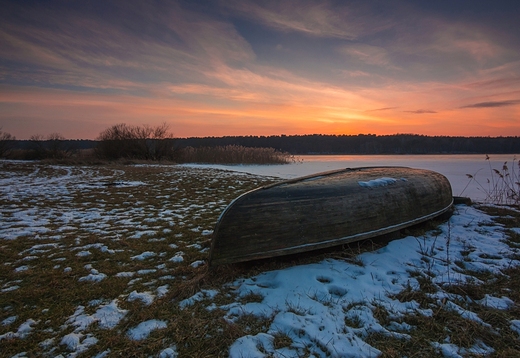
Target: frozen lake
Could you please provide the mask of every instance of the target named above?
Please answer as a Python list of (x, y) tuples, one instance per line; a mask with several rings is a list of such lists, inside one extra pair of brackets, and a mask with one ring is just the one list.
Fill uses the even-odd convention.
[[(273, 176), (288, 179), (320, 172), (338, 169), (371, 166), (402, 166), (433, 170), (446, 176), (452, 185), (453, 195), (458, 196), (468, 196), (477, 201), (485, 199), (485, 191), (474, 181), (470, 182), (467, 174), (472, 174), (484, 188), (488, 187), (487, 180), (491, 178), (492, 169), (501, 170), (506, 161), (511, 172), (513, 168), (513, 161), (517, 156), (511, 154), (501, 155), (491, 155), (488, 161), (485, 155), (478, 154), (476, 155), (320, 155), (298, 156), (299, 161), (291, 164), (281, 165), (188, 165), (192, 167), (207, 167), (230, 170), (268, 176)], [(514, 170), (518, 174), (518, 163), (515, 159)]]

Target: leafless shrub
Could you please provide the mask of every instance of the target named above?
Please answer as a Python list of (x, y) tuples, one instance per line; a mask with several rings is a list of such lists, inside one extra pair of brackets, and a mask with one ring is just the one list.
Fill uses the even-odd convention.
[(169, 130), (169, 126), (165, 123), (161, 125), (154, 127), (148, 125), (138, 126), (131, 126), (123, 123), (112, 126), (101, 132), (98, 138), (99, 143), (96, 149), (97, 156), (106, 159), (115, 159), (126, 158), (148, 160), (175, 159), (176, 153), (175, 143)]

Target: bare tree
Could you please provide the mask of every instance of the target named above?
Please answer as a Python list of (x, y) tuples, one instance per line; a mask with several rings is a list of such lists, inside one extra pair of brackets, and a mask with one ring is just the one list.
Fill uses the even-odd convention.
[(7, 156), (11, 151), (14, 146), (14, 141), (17, 139), (9, 133), (2, 131), (2, 129), (0, 126), (0, 158)]

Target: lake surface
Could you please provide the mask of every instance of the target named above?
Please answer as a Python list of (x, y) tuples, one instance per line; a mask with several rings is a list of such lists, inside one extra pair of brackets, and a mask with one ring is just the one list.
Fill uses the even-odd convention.
[[(492, 169), (501, 170), (506, 161), (510, 172), (514, 169), (515, 173), (519, 173), (518, 161), (513, 159), (520, 157), (511, 154), (501, 155), (491, 155), (489, 160), (486, 160), (486, 155), (476, 155), (316, 155), (298, 156), (295, 163), (283, 165), (188, 165), (199, 167), (208, 167), (249, 173), (267, 176), (273, 176), (288, 179), (336, 169), (370, 166), (402, 166), (433, 170), (446, 176), (452, 185), (453, 195), (470, 197), (475, 200), (485, 200), (485, 192), (488, 188), (487, 180), (492, 178)], [(467, 174), (473, 175), (480, 184), (469, 179)]]

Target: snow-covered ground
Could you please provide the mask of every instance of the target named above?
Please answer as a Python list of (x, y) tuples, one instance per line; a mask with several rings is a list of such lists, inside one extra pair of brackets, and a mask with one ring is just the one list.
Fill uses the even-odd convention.
[[(422, 308), (414, 301), (404, 303), (392, 297), (408, 287), (419, 289), (418, 279), (412, 276), (412, 272), (428, 272), (434, 283), (440, 286), (479, 279), (462, 273), (454, 262), (466, 259), (471, 269), (497, 271), (520, 263), (509, 258), (510, 249), (503, 241), (504, 235), (499, 228), (481, 230), (482, 223), (489, 222), (489, 217), (470, 207), (458, 206), (456, 214), (447, 223), (440, 226), (441, 232), (427, 234), (419, 238), (411, 236), (390, 242), (387, 246), (376, 251), (360, 254), (356, 263), (330, 259), (314, 264), (293, 267), (277, 271), (268, 272), (232, 283), (238, 295), (243, 296), (253, 293), (264, 297), (261, 302), (242, 304), (238, 302), (224, 307), (227, 311), (226, 318), (232, 321), (245, 313), (272, 318), (272, 323), (265, 332), (240, 338), (232, 346), (229, 354), (233, 357), (265, 357), (265, 352), (271, 352), (280, 357), (300, 357), (307, 348), (317, 356), (348, 357), (376, 357), (380, 352), (363, 341), (370, 333), (379, 332), (391, 336), (407, 338), (407, 332), (415, 327), (398, 322), (400, 318), (411, 312), (427, 316), (433, 315), (432, 309)], [(384, 307), (395, 321), (385, 327), (378, 322), (373, 313), (376, 306)], [(480, 303), (506, 308), (514, 303), (506, 296), (488, 298)], [(293, 346), (276, 350), (273, 346), (273, 337), (279, 334), (290, 336)], [(454, 303), (449, 307), (484, 325), (477, 315)], [(491, 349), (483, 345), (477, 345), (471, 349), (476, 353), (492, 353)], [(432, 297), (441, 302), (454, 296), (439, 291)], [(448, 332), (444, 342), (432, 342), (443, 347), (451, 341)], [(359, 322), (357, 327), (350, 327), (345, 324), (346, 320)], [(472, 250), (469, 258), (462, 255), (468, 247)], [(458, 347), (451, 347), (455, 358)]]
[[(96, 349), (99, 339), (93, 329), (118, 330), (129, 340), (145, 342), (152, 332), (159, 334), (173, 324), (175, 317), (149, 318), (130, 327), (124, 323), (129, 314), (128, 303), (150, 306), (168, 294), (174, 281), (175, 265), (187, 264), (195, 269), (203, 265), (213, 225), (205, 217), (214, 217), (229, 203), (230, 197), (223, 197), (223, 190), (232, 191), (244, 183), (263, 184), (263, 177), (204, 166), (175, 168), (152, 166), (157, 180), (167, 182), (168, 192), (154, 192), (148, 177), (135, 178), (126, 174), (124, 168), (107, 170), (96, 167), (49, 167), (13, 162), (0, 162), (0, 250), (9, 250), (11, 243), (24, 240), (16, 260), (0, 263), (0, 348), (10, 340), (23, 340), (36, 332), (45, 332), (47, 337), (39, 343), (42, 355), (65, 356), (74, 357), (89, 349)], [(264, 330), (241, 336), (228, 348), (231, 357), (376, 357), (380, 351), (366, 342), (367, 337), (375, 332), (406, 340), (414, 327), (401, 319), (409, 313), (432, 316), (432, 308), (422, 307), (415, 301), (401, 302), (395, 296), (406, 288), (419, 289), (419, 278), (426, 274), (440, 289), (430, 297), (441, 306), (479, 324), (490, 324), (460, 304), (468, 298), (443, 291), (445, 285), (480, 280), (469, 273), (483, 271), (497, 272), (520, 263), (511, 256), (515, 252), (505, 242), (506, 233), (501, 225), (493, 223), (492, 218), (475, 208), (459, 205), (449, 221), (440, 225), (436, 231), (395, 240), (376, 251), (362, 253), (354, 260), (328, 258), (320, 262), (290, 267), (236, 280), (219, 287), (204, 288), (192, 296), (175, 302), (181, 310), (202, 304), (209, 312), (220, 309), (225, 320), (232, 323), (245, 316), (255, 316), (268, 322)], [(126, 292), (113, 297), (103, 296), (76, 306), (63, 321), (60, 329), (50, 328), (50, 321), (28, 316), (9, 300), (9, 295), (23, 289), (25, 277), (49, 260), (53, 262), (52, 269), (77, 282), (97, 284), (110, 279), (128, 280)], [(471, 347), (457, 347), (447, 331), (443, 340), (430, 342), (440, 355), (455, 357), (471, 353), (489, 355), (494, 349), (478, 341)], [(505, 294), (498, 296), (488, 296), (478, 304), (506, 310), (515, 303)], [(122, 240), (143, 240), (158, 245), (156, 249), (137, 252), (120, 244)], [(176, 357), (181, 349), (176, 343), (165, 340), (165, 346), (155, 353), (160, 357)], [(389, 313), (390, 323), (382, 324), (374, 314), (376, 307), (382, 307)], [(138, 270), (125, 270), (125, 262), (114, 262), (110, 257), (120, 257), (143, 266)], [(205, 190), (188, 192), (189, 182), (203, 180)], [(144, 191), (157, 200), (153, 205), (134, 198)], [(274, 342), (277, 336), (288, 337), (290, 343), (281, 347)], [(180, 226), (192, 233), (190, 239), (175, 232)], [(98, 351), (97, 357), (109, 356), (112, 350), (105, 348)], [(219, 297), (233, 296), (232, 303), (220, 304)], [(520, 322), (512, 320), (510, 326), (520, 333)], [(33, 355), (22, 350), (13, 356), (21, 357)], [(463, 261), (467, 271), (461, 270), (457, 263)], [(282, 167), (271, 167), (270, 175)], [(45, 313), (46, 307), (33, 308)], [(456, 186), (467, 185), (466, 179)]]

